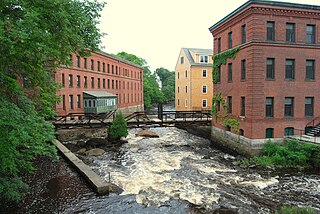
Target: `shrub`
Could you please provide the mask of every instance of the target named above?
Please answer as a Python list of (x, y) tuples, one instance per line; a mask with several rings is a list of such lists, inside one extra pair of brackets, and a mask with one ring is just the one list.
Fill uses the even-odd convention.
[(116, 114), (115, 118), (111, 124), (108, 128), (108, 139), (113, 141), (118, 140), (120, 140), (121, 137), (125, 137), (128, 135), (127, 124), (126, 120), (124, 118), (122, 113), (121, 112)]
[(316, 212), (313, 208), (309, 207), (300, 207), (290, 206), (292, 207), (287, 206), (283, 206), (283, 208), (282, 206), (280, 212), (276, 212), (275, 214), (315, 214)]

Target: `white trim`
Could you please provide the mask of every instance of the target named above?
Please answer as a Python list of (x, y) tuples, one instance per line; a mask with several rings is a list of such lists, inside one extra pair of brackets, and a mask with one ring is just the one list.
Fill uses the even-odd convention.
[[(207, 69), (202, 69), (202, 78), (207, 78), (208, 77), (208, 73)], [(204, 77), (203, 73), (204, 75), (204, 70), (206, 75)]]
[[(207, 85), (202, 85), (201, 92), (202, 90), (202, 94), (207, 94), (208, 93), (208, 89)], [(205, 92), (204, 92), (203, 88), (204, 89), (205, 86)]]
[[(202, 108), (207, 108), (208, 106), (208, 104), (207, 99), (202, 99)], [(204, 107), (203, 103), (204, 105), (204, 100), (206, 105)]]

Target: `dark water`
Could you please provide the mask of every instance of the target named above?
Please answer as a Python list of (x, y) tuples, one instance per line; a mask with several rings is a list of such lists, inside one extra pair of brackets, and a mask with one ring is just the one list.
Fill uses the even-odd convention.
[(320, 212), (320, 172), (277, 172), (269, 170), (243, 169), (235, 164), (236, 158), (210, 147), (210, 141), (192, 135), (182, 130), (174, 128), (157, 128), (152, 130), (159, 134), (160, 138), (154, 139), (146, 139), (133, 135), (139, 130), (131, 130), (128, 139), (129, 143), (122, 146), (119, 150), (107, 152), (105, 156), (91, 159), (91, 168), (107, 180), (109, 171), (111, 175), (111, 181), (125, 190), (121, 195), (113, 194), (106, 196), (96, 196), (69, 166), (62, 161), (54, 163), (47, 161), (38, 161), (39, 169), (37, 174), (28, 178), (31, 185), (31, 189), (22, 202), (16, 205), (2, 205), (2, 213), (129, 213), (147, 214), (162, 213), (270, 213), (284, 204), (303, 206), (311, 206)]

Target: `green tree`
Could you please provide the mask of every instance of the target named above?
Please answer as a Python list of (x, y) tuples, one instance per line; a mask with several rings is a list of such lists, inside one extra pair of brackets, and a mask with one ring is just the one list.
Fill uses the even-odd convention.
[(77, 53), (82, 56), (89, 55), (91, 50), (97, 50), (102, 35), (97, 27), (99, 14), (105, 4), (96, 1), (82, 0), (2, 0), (0, 4), (0, 109), (0, 130), (1, 134), (0, 139), (0, 195), (6, 199), (17, 200), (21, 197), (21, 191), (27, 187), (21, 178), (21, 174), (33, 170), (32, 161), (39, 155), (57, 156), (55, 147), (48, 143), (54, 138), (54, 127), (44, 120), (53, 117), (55, 113), (53, 106), (60, 100), (56, 93), (59, 87), (54, 78), (54, 72), (63, 64), (68, 65), (70, 61), (69, 57), (71, 53)]
[(161, 68), (157, 68), (155, 72), (159, 77), (161, 82), (162, 87), (161, 90), (165, 98), (165, 102), (171, 101), (175, 99), (175, 73), (168, 70), (162, 67)]
[(118, 140), (120, 140), (121, 137), (125, 137), (128, 135), (127, 124), (126, 120), (124, 118), (122, 113), (120, 112), (116, 114), (115, 118), (112, 123), (108, 128), (108, 139), (113, 141)]

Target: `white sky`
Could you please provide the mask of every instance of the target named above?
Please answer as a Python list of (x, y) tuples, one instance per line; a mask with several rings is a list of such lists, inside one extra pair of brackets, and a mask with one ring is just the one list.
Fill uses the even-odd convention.
[[(100, 27), (101, 31), (108, 34), (102, 40), (103, 50), (108, 53), (117, 53), (123, 51), (144, 58), (153, 72), (158, 67), (163, 67), (169, 70), (174, 71), (180, 49), (183, 47), (190, 48), (204, 48), (211, 49), (213, 45), (212, 36), (208, 29), (210, 27), (247, 1), (248, 0), (106, 0), (107, 4), (102, 12), (101, 23)], [(296, 3), (320, 5), (320, 0), (277, 0)]]

